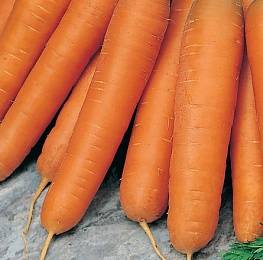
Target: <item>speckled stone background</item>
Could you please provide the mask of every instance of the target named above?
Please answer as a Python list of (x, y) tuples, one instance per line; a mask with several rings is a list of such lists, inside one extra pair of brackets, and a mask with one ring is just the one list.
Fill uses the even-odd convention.
[[(106, 179), (81, 223), (71, 231), (57, 237), (53, 240), (46, 260), (135, 260), (143, 259), (151, 260), (158, 259), (154, 253), (147, 238), (144, 233), (137, 224), (130, 221), (125, 217), (121, 209), (119, 199), (119, 180), (123, 162), (125, 151), (127, 144), (127, 139), (123, 144), (110, 170)], [(35, 191), (40, 179), (35, 167), (35, 160), (40, 149), (38, 148), (9, 179), (0, 184), (0, 260), (16, 260), (23, 259), (23, 242), (20, 235), (26, 220), (28, 206), (32, 193)], [(227, 249), (228, 245), (234, 241), (232, 222), (231, 189), (228, 180), (222, 198), (222, 206), (219, 226), (214, 240), (204, 249), (199, 253), (195, 255), (195, 259), (220, 259), (219, 253)], [(41, 248), (46, 235), (45, 230), (41, 227), (39, 218), (40, 208), (46, 193), (46, 190), (40, 198), (36, 206), (34, 218), (28, 238), (29, 242), (29, 260), (38, 259)], [(166, 227), (166, 215), (162, 219), (151, 225), (151, 228), (165, 256), (169, 259), (185, 259), (185, 257), (176, 252), (170, 245), (168, 234)]]

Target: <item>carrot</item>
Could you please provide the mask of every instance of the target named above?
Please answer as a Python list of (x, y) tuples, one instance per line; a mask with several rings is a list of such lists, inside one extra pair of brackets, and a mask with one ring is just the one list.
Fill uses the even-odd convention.
[(15, 0), (2, 0), (0, 4), (0, 35), (1, 35), (7, 22), (7, 21), (12, 10), (15, 2)]
[(49, 41), (47, 46), (25, 82), (14, 103), (8, 112), (0, 126), (0, 181), (9, 176), (13, 171), (23, 160), (37, 141), (65, 99), (93, 54), (99, 49), (104, 37), (111, 16), (117, 2), (117, 0), (109, 0), (105, 1), (97, 0), (72, 0), (68, 9), (61, 22)]
[[(262, 62), (263, 56), (261, 43), (263, 40), (263, 29), (262, 25), (263, 25), (262, 21), (263, 17), (263, 1), (255, 0), (249, 7), (246, 16), (246, 38), (247, 44), (248, 58), (251, 70), (252, 75), (253, 87), (254, 91), (256, 108), (258, 117), (259, 130), (260, 134), (260, 139), (263, 140), (263, 106), (262, 102), (263, 96), (262, 85), (263, 75), (262, 71), (263, 61)], [(261, 149), (262, 151), (262, 144)]]
[[(168, 195), (169, 164), (171, 154), (174, 111), (175, 86), (179, 61), (179, 57), (182, 33), (188, 13), (193, 1), (191, 0), (180, 0), (172, 2), (170, 23), (167, 30), (157, 62), (143, 96), (139, 104), (128, 150), (120, 187), (120, 198), (122, 207), (126, 215), (132, 220), (139, 222), (142, 227), (148, 230), (147, 223), (151, 223), (161, 217), (167, 208)], [(150, 235), (153, 246), (160, 258), (164, 259), (157, 247), (154, 238)]]
[(252, 3), (254, 0), (242, 0), (242, 3), (244, 12), (245, 14), (248, 8)]
[(168, 227), (172, 244), (178, 251), (187, 254), (187, 258), (191, 259), (193, 253), (205, 246), (212, 238), (216, 229), (221, 201), (221, 194), (224, 181), (224, 176), (228, 147), (236, 102), (238, 78), (243, 51), (243, 19), (240, 1), (234, 0), (195, 0), (191, 10), (184, 31), (181, 50), (175, 104), (175, 112), (176, 118), (174, 126), (173, 147), (170, 169)]
[[(263, 195), (263, 190), (262, 186), (263, 182), (263, 163), (261, 153), (261, 146), (256, 112), (254, 95), (250, 68), (247, 60), (247, 56), (245, 55), (240, 79), (238, 99), (231, 139), (231, 156), (233, 192), (233, 208), (234, 228), (237, 239), (241, 242), (253, 241), (258, 237), (263, 234), (263, 229), (261, 223), (263, 220), (263, 203), (262, 199)], [(245, 13), (252, 0), (243, 0), (243, 8)]]
[(32, 218), (33, 211), (35, 203), (38, 198), (41, 194), (44, 189), (54, 178), (54, 176), (60, 165), (65, 154), (76, 123), (82, 106), (89, 88), (92, 78), (94, 74), (98, 57), (98, 53), (87, 67), (84, 72), (77, 84), (74, 88), (72, 93), (60, 112), (55, 125), (46, 139), (43, 147), (42, 152), (37, 162), (37, 168), (42, 178), (42, 179), (36, 192), (33, 196), (29, 212), (28, 219), (27, 223), (24, 229), (24, 235), (28, 232)]
[(154, 1), (148, 0), (120, 0), (115, 10), (106, 35), (95, 74), (67, 150), (66, 155), (44, 201), (41, 216), (42, 224), (49, 233), (40, 259), (44, 259), (48, 246), (54, 234), (59, 234), (67, 231), (76, 225), (82, 218), (105, 176), (128, 125), (155, 63), (160, 47), (168, 23), (170, 0), (158, 0)]
[(57, 26), (68, 6), (70, 0), (60, 0), (56, 1), (52, 0), (17, 0), (2, 34), (0, 38), (0, 91), (0, 120), (2, 120), (20, 89), (24, 81), (44, 48), (47, 41)]
[(245, 242), (254, 240), (261, 235), (263, 235), (263, 226), (260, 224), (263, 220), (263, 162), (261, 154), (261, 146), (256, 113), (252, 82), (250, 68), (245, 56), (240, 80), (237, 106), (232, 134), (231, 149), (231, 155), (233, 190), (233, 203), (234, 225), (235, 233), (238, 240), (242, 242)]

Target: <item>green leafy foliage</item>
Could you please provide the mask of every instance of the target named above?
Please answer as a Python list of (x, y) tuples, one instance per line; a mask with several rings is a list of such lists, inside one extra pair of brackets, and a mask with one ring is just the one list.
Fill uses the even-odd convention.
[(252, 242), (244, 243), (235, 243), (231, 245), (229, 251), (223, 253), (222, 255), (222, 259), (225, 260), (263, 260), (263, 237), (259, 238)]

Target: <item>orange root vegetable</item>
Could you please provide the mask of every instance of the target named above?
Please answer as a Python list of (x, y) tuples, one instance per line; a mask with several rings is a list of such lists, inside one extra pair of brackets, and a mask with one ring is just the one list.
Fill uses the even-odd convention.
[(240, 1), (234, 0), (196, 0), (192, 7), (186, 23), (181, 49), (175, 104), (175, 112), (176, 118), (174, 126), (173, 149), (170, 170), (169, 197), (168, 226), (171, 242), (177, 250), (188, 255), (188, 259), (191, 259), (192, 254), (206, 245), (213, 237), (217, 226), (223, 185), (228, 147), (236, 102), (238, 79), (243, 53), (243, 15)]
[(254, 0), (242, 0), (242, 3), (244, 12), (245, 14), (248, 8), (252, 3)]
[[(263, 92), (262, 88), (263, 76), (262, 70), (263, 66), (263, 47), (261, 43), (263, 42), (263, 1), (255, 0), (249, 7), (246, 14), (246, 37), (248, 57), (249, 62), (251, 70), (255, 100), (257, 114), (259, 127), (260, 139), (263, 140)], [(261, 143), (261, 152), (263, 148)]]
[[(261, 145), (255, 103), (250, 67), (247, 60), (247, 56), (245, 56), (241, 73), (237, 105), (231, 140), (231, 156), (233, 192), (233, 208), (234, 228), (237, 239), (241, 242), (253, 241), (258, 237), (263, 235), (263, 228), (261, 224), (263, 221), (263, 186), (263, 161), (261, 153)], [(245, 14), (252, 0), (243, 0), (243, 7)]]
[(97, 0), (72, 0), (67, 11), (56, 30), (49, 41), (47, 46), (25, 82), (14, 103), (6, 115), (0, 127), (0, 180), (7, 178), (20, 164), (33, 147), (56, 113), (64, 101), (91, 57), (99, 49), (104, 37), (113, 11), (118, 0), (109, 0), (105, 1)]
[[(172, 138), (174, 119), (174, 109), (175, 89), (182, 34), (188, 13), (193, 1), (191, 0), (180, 0), (173, 1), (171, 9), (171, 19), (162, 46), (157, 62), (143, 96), (139, 104), (127, 155), (120, 187), (120, 198), (122, 207), (125, 213), (130, 219), (138, 222), (145, 227), (149, 223), (154, 221), (161, 217), (167, 208), (168, 196), (168, 190), (169, 168), (172, 144)], [(153, 243), (155, 251), (157, 247), (155, 242)], [(160, 252), (156, 253), (161, 257)]]
[(69, 4), (70, 0), (60, 0), (56, 1), (50, 0), (17, 0), (0, 38), (0, 91), (0, 120), (2, 120), (12, 103), (35, 62), (36, 62), (50, 36), (57, 26)]
[(0, 7), (0, 35), (1, 35), (7, 22), (7, 21), (12, 10), (15, 2), (15, 0), (1, 0)]
[(261, 154), (261, 146), (256, 113), (251, 74), (249, 65), (245, 56), (240, 79), (238, 99), (233, 128), (232, 132), (231, 151), (232, 176), (233, 188), (233, 204), (234, 226), (236, 236), (239, 241), (244, 242), (252, 241), (263, 234), (263, 226), (259, 223), (263, 222), (263, 160)]
[(131, 119), (155, 63), (165, 32), (168, 23), (170, 4), (168, 0), (145, 1), (137, 0), (120, 0), (115, 10), (105, 38), (97, 68), (73, 134), (65, 157), (44, 201), (41, 216), (42, 224), (49, 233), (58, 234), (65, 232), (74, 227), (82, 218), (102, 182)]
[(28, 220), (23, 232), (27, 234), (29, 229), (32, 218), (35, 203), (42, 192), (48, 184), (50, 182), (54, 179), (54, 175), (57, 171), (60, 165), (65, 154), (76, 123), (82, 106), (89, 88), (92, 78), (94, 74), (98, 57), (98, 53), (97, 55), (87, 67), (84, 72), (82, 76), (77, 84), (74, 88), (69, 98), (63, 107), (56, 121), (56, 125), (51, 131), (46, 140), (43, 147), (42, 152), (37, 162), (37, 168), (41, 175), (42, 179), (36, 192), (33, 196), (32, 199), (28, 216)]

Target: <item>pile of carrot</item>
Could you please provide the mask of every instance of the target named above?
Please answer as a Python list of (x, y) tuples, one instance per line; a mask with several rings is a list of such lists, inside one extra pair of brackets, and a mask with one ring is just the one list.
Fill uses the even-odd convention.
[(161, 218), (168, 209), (167, 224), (171, 242), (176, 250), (186, 255), (189, 260), (213, 239), (218, 223), (228, 150), (231, 158), (233, 197), (233, 224), (236, 237), (240, 242), (249, 242), (263, 236), (263, 147), (263, 102), (263, 0), (60, 0), (2, 0), (0, 6), (0, 181), (6, 180), (22, 162), (36, 144), (53, 119), (58, 114), (55, 125), (46, 139), (36, 165), (42, 180), (33, 196), (23, 234), (25, 240), (34, 214), (34, 204), (44, 189), (51, 183), (41, 210), (41, 223), (48, 233), (40, 255), (41, 260), (45, 259), (52, 238), (71, 229), (80, 222), (101, 185), (134, 114), (135, 118), (120, 185), (120, 201), (125, 215), (131, 220), (138, 222), (149, 238), (156, 253), (160, 259), (165, 259), (148, 225)]

